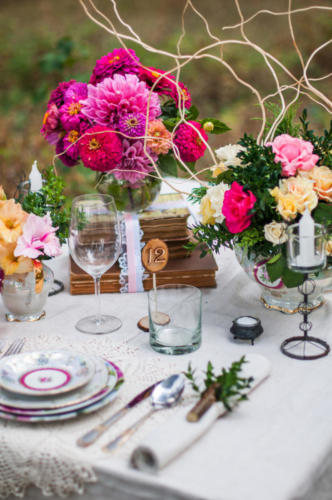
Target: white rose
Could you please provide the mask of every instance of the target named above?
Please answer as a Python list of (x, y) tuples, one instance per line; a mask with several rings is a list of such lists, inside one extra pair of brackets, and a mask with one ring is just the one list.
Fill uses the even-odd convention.
[(245, 149), (243, 146), (239, 145), (232, 145), (231, 144), (221, 147), (215, 151), (218, 160), (223, 163), (225, 167), (234, 166), (240, 166), (241, 164), (241, 160), (237, 156), (237, 155), (240, 151), (244, 151)]
[(265, 225), (264, 228), (264, 235), (266, 240), (274, 244), (274, 245), (281, 244), (287, 241), (288, 238), (286, 233), (287, 225), (286, 223), (281, 223), (274, 221), (270, 223)]
[[(221, 183), (217, 185), (209, 188), (204, 198), (205, 203), (201, 207), (201, 212), (204, 218), (212, 217), (216, 223), (222, 223), (224, 220), (224, 216), (222, 213), (222, 209), (224, 198), (225, 192), (231, 188), (226, 183)], [(208, 213), (205, 213), (207, 209)]]

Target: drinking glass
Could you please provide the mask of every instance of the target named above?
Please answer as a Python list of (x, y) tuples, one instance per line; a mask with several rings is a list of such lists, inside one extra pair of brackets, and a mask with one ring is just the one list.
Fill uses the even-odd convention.
[(119, 220), (114, 200), (110, 195), (94, 194), (92, 195), (82, 195), (74, 198), (72, 206), (69, 239), (69, 247), (71, 255), (77, 265), (93, 277), (95, 286), (95, 294), (97, 302), (97, 314), (82, 319), (75, 325), (78, 330), (84, 333), (103, 334), (112, 332), (120, 328), (122, 324), (121, 320), (113, 316), (101, 315), (100, 281), (103, 274), (115, 263), (119, 256), (121, 247), (121, 237)]

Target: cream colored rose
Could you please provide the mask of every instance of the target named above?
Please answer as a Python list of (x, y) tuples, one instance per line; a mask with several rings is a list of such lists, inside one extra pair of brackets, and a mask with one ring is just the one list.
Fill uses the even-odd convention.
[(329, 239), (326, 243), (325, 249), (328, 256), (332, 256), (332, 239)]
[(219, 161), (223, 163), (226, 168), (230, 166), (240, 166), (241, 164), (241, 159), (237, 157), (237, 155), (240, 151), (244, 151), (245, 149), (243, 146), (239, 145), (232, 145), (230, 144), (225, 146), (221, 147), (215, 151), (217, 157)]
[(318, 195), (319, 200), (320, 199), (328, 202), (332, 202), (332, 170), (325, 166), (315, 166), (313, 169), (305, 173), (305, 177), (311, 179), (314, 183), (314, 189)]
[(227, 184), (221, 183), (217, 185), (209, 188), (205, 196), (202, 198), (200, 206), (200, 212), (202, 215), (202, 223), (207, 224), (222, 223), (224, 219), (222, 212), (222, 207), (224, 199), (225, 192), (230, 188)]
[(274, 244), (274, 245), (281, 244), (287, 241), (288, 238), (286, 233), (287, 225), (286, 223), (282, 223), (274, 221), (270, 223), (265, 225), (264, 228), (264, 235), (266, 240)]
[(317, 205), (318, 201), (318, 197), (314, 189), (314, 182), (306, 177), (299, 176), (297, 177), (292, 177), (282, 180), (279, 187), (276, 187), (270, 191), (271, 195), (277, 200), (277, 209), (283, 218), (288, 221), (296, 218), (297, 214), (299, 213), (303, 214), (307, 207), (311, 212)]

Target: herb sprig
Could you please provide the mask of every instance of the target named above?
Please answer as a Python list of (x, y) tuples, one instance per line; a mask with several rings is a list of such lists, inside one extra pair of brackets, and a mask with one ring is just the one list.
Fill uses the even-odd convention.
[(248, 399), (245, 390), (250, 388), (253, 381), (253, 377), (244, 378), (239, 375), (242, 370), (243, 364), (247, 362), (244, 355), (240, 360), (232, 363), (229, 369), (222, 368), (221, 373), (217, 375), (211, 361), (208, 362), (206, 371), (205, 372), (206, 376), (204, 382), (204, 389), (200, 390), (195, 374), (196, 370), (192, 368), (191, 362), (189, 363), (187, 372), (185, 372), (185, 376), (190, 382), (194, 391), (199, 393), (202, 398), (204, 393), (211, 385), (216, 384), (215, 394), (216, 400), (222, 402), (228, 411), (232, 411), (232, 407), (235, 404)]

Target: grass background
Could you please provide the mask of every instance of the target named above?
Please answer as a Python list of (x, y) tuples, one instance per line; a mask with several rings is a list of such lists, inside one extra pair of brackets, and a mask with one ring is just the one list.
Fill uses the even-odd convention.
[[(42, 169), (52, 162), (53, 149), (40, 134), (41, 123), (50, 92), (61, 81), (73, 78), (87, 82), (96, 60), (119, 45), (117, 40), (90, 21), (77, 0), (0, 0), (1, 62), (0, 99), (0, 184), (4, 185), (9, 195), (13, 194), (19, 181), (28, 176), (33, 160), (37, 159)], [(181, 79), (190, 89), (194, 103), (199, 107), (202, 116), (213, 116), (227, 123), (232, 130), (221, 136), (211, 136), (211, 145), (215, 147), (237, 141), (244, 132), (256, 133), (260, 125), (255, 119), (259, 114), (255, 99), (249, 90), (237, 83), (226, 69), (214, 61), (201, 60), (190, 63), (182, 72)], [(122, 0), (118, 2), (120, 13), (134, 28), (146, 42), (161, 49), (176, 51), (176, 43), (181, 32), (181, 13), (185, 0)], [(247, 25), (247, 33), (250, 39), (272, 53), (298, 75), (301, 69), (297, 55), (292, 45), (286, 17), (274, 17), (263, 14)], [(243, 47), (229, 46), (224, 49), (224, 57), (236, 70), (240, 76), (254, 85), (264, 94), (275, 91), (274, 82), (259, 54)], [(331, 15), (325, 11), (313, 10), (294, 15), (294, 29), (298, 44), (305, 58), (319, 45), (332, 36)], [(222, 31), (221, 27), (239, 22), (233, 0), (193, 0), (194, 5), (208, 18), (212, 32), (224, 39), (240, 39), (239, 30)], [(92, 191), (94, 187), (94, 173), (80, 166), (75, 168), (60, 167), (60, 172), (66, 177), (68, 195)], [(187, 34), (183, 41), (183, 53), (191, 52), (211, 42), (201, 21), (192, 11), (185, 17)], [(241, 0), (245, 18), (260, 9), (287, 10), (288, 0)], [(303, 99), (299, 108), (307, 107), (313, 126), (320, 131), (327, 126), (330, 118), (322, 108)], [(328, 47), (315, 56), (309, 76), (318, 77), (331, 71), (331, 52)], [(140, 47), (131, 44), (144, 64), (167, 69), (173, 64), (170, 60), (147, 52)], [(316, 4), (331, 6), (330, 0), (293, 0), (293, 9)], [(98, 7), (108, 15), (112, 15), (111, 1), (107, 0), (95, 0)], [(331, 78), (316, 84), (319, 89), (329, 94), (331, 86)], [(286, 79), (279, 73), (282, 83)]]

